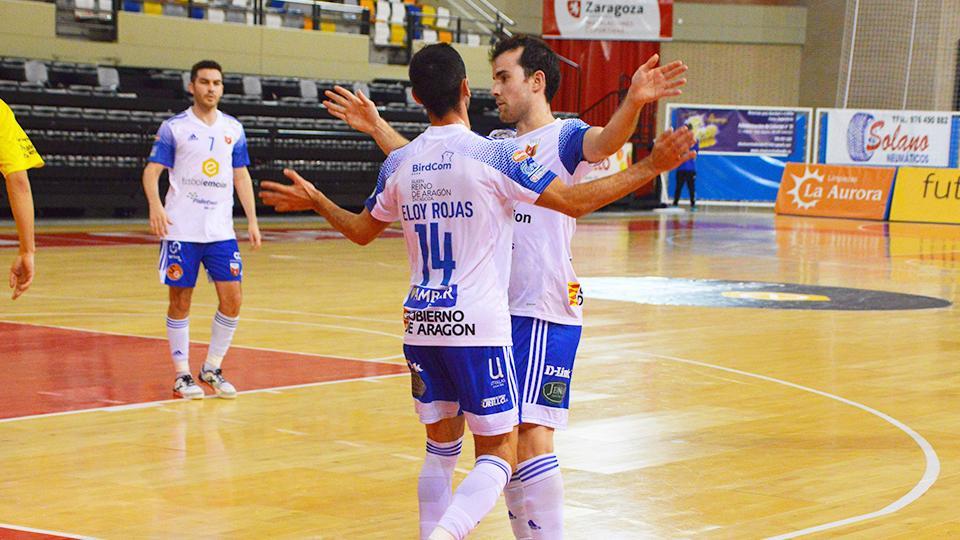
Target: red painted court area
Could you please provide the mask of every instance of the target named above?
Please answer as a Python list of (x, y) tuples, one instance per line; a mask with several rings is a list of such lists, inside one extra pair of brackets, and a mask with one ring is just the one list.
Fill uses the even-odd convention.
[[(173, 373), (166, 340), (124, 336), (0, 322), (0, 355), (5, 375), (5, 390), (0, 395), (0, 419), (156, 401), (172, 398)], [(407, 366), (284, 352), (273, 352), (232, 346), (223, 371), (240, 391), (404, 373)], [(206, 345), (191, 344), (191, 356), (194, 375), (206, 353)]]
[[(147, 245), (154, 244), (159, 245), (159, 240), (153, 235), (146, 231), (141, 232), (125, 231), (123, 232), (40, 233), (36, 233), (36, 243), (38, 247), (95, 247), (125, 245)], [(312, 241), (345, 239), (340, 233), (332, 230), (306, 229), (266, 229), (262, 231), (263, 241)], [(17, 236), (9, 234), (0, 234), (0, 248), (8, 247), (12, 248), (18, 245)], [(396, 230), (387, 229), (382, 233), (381, 238), (401, 238), (401, 233)], [(245, 232), (238, 232), (238, 241), (244, 242), (247, 238)]]

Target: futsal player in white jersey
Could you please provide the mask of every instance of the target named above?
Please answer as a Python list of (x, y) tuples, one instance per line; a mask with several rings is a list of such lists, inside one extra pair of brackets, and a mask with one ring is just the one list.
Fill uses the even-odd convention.
[[(575, 357), (581, 335), (583, 295), (573, 265), (570, 245), (576, 226), (575, 218), (521, 201), (515, 205), (514, 247), (509, 293), (512, 332), (520, 396), (519, 465), (505, 491), (511, 525), (517, 539), (557, 539), (563, 537), (563, 484), (553, 442), (555, 430), (567, 427), (570, 389)], [(555, 120), (549, 104), (560, 86), (559, 58), (540, 38), (518, 35), (498, 42), (491, 51), (493, 74), (492, 93), (497, 101), (501, 121), (517, 126), (505, 136), (514, 138), (515, 147), (550, 169), (567, 185), (580, 184), (595, 163), (618, 151), (634, 132), (643, 105), (680, 94), (686, 67), (680, 60), (657, 68), (659, 56), (655, 55), (636, 71), (622, 105), (604, 128), (592, 127), (578, 119)], [(408, 142), (380, 118), (373, 103), (364, 96), (338, 87), (325, 103), (332, 114), (348, 122), (354, 128), (372, 135), (386, 153), (401, 147)]]
[[(221, 365), (230, 345), (238, 323), (241, 300), (242, 262), (233, 226), (234, 189), (247, 216), (249, 240), (254, 250), (261, 244), (251, 177), (247, 169), (250, 162), (243, 127), (236, 119), (219, 111), (217, 107), (223, 94), (222, 68), (215, 61), (205, 60), (192, 66), (188, 88), (195, 101), (190, 108), (164, 121), (159, 130), (143, 175), (144, 190), (149, 203), (151, 231), (162, 239), (159, 265), (160, 281), (169, 287), (169, 303), (167, 315), (167, 334), (176, 374), (173, 392), (184, 399), (201, 399), (205, 393), (191, 377), (189, 363), (189, 315), (192, 296), (201, 263), (215, 286), (219, 302), (213, 321), (207, 357), (197, 375), (200, 381), (210, 386), (219, 398), (235, 398), (237, 389), (223, 377)], [(168, 169), (170, 187), (164, 204), (159, 197), (159, 177), (164, 169)]]
[[(570, 186), (508, 141), (492, 141), (469, 131), (468, 107), (470, 92), (462, 59), (449, 45), (439, 44), (422, 48), (411, 61), (410, 74), (414, 97), (426, 107), (432, 127), (406, 146), (390, 154), (381, 169), (376, 188), (359, 215), (341, 209), (293, 171), (284, 171), (294, 185), (262, 182), (261, 198), (280, 211), (315, 210), (352, 241), (365, 245), (374, 239), (393, 221), (401, 221), (411, 269), (411, 284), (404, 307), (405, 333), (404, 353), (410, 367), (415, 407), (427, 433), (427, 454), (418, 483), (421, 538), (434, 539), (464, 538), (493, 506), (515, 469), (518, 412), (507, 293), (511, 259), (513, 205), (518, 201), (537, 204), (574, 216), (584, 215), (635, 190), (656, 175), (692, 157), (686, 146), (692, 137), (687, 129), (663, 134), (653, 155), (621, 173), (590, 184)], [(452, 495), (451, 483), (466, 421), (473, 433), (477, 456), (476, 465)]]

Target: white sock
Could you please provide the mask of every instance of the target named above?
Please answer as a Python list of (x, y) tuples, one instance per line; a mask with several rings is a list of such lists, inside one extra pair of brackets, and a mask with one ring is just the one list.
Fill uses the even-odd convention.
[(208, 354), (205, 362), (208, 369), (216, 369), (220, 368), (222, 361), (228, 350), (232, 341), (234, 333), (238, 325), (239, 317), (233, 318), (225, 316), (218, 310), (215, 314), (212, 325), (210, 345), (208, 349)]
[(427, 439), (426, 444), (426, 452), (418, 483), (419, 514), (420, 520), (420, 538), (426, 540), (434, 530), (452, 500), (452, 485), (453, 475), (462, 446), (462, 438), (452, 442), (438, 442)]
[(508, 515), (513, 533), (516, 540), (532, 540), (531, 531), (527, 521), (528, 519), (524, 504), (524, 493), (522, 483), (516, 473), (508, 483), (504, 490), (504, 494), (508, 511)]
[(189, 374), (190, 370), (189, 365), (189, 317), (179, 320), (173, 319), (168, 316), (166, 320), (167, 332), (168, 340), (172, 359), (174, 363), (177, 374)]
[(555, 454), (544, 454), (518, 464), (516, 475), (523, 483), (524, 505), (528, 519), (528, 523), (534, 540), (563, 538), (563, 515), (564, 493), (562, 477), (557, 458)]
[(477, 458), (476, 465), (458, 487), (449, 506), (440, 520), (438, 527), (452, 534), (456, 540), (462, 540), (495, 505), (511, 475), (511, 466), (504, 460), (494, 455), (482, 455)]

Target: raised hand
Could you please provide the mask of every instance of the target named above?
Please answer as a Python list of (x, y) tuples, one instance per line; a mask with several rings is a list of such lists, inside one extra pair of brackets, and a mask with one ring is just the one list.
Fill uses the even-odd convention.
[(691, 150), (695, 143), (694, 134), (685, 126), (675, 131), (671, 130), (664, 131), (657, 139), (650, 156), (652, 165), (657, 174), (674, 169), (684, 162), (696, 157), (696, 152)]
[(340, 86), (335, 86), (334, 91), (326, 90), (325, 94), (328, 99), (323, 102), (324, 107), (335, 117), (346, 122), (354, 129), (363, 133), (372, 134), (377, 127), (380, 116), (375, 104), (360, 91), (355, 94), (349, 90)]
[(282, 184), (272, 181), (264, 181), (260, 183), (261, 190), (259, 195), (264, 204), (271, 206), (279, 212), (293, 212), (315, 209), (315, 202), (320, 195), (320, 193), (313, 184), (306, 180), (295, 171), (291, 169), (284, 169), (284, 175), (291, 180), (293, 184)]
[(681, 87), (686, 84), (686, 78), (680, 78), (689, 68), (681, 61), (675, 61), (663, 66), (656, 67), (659, 60), (659, 55), (655, 54), (634, 73), (628, 93), (627, 98), (642, 104), (650, 103), (663, 98), (677, 96), (682, 93)]

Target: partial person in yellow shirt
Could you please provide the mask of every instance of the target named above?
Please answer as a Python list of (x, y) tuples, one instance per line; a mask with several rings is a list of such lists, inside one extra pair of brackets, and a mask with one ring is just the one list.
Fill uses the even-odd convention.
[(13, 291), (12, 298), (15, 300), (29, 288), (34, 278), (34, 255), (35, 251), (34, 228), (34, 205), (27, 170), (42, 167), (44, 163), (34, 146), (16, 120), (10, 108), (4, 101), (0, 100), (0, 171), (5, 179), (11, 210), (17, 229), (19, 241), (19, 252), (10, 269), (9, 284)]

